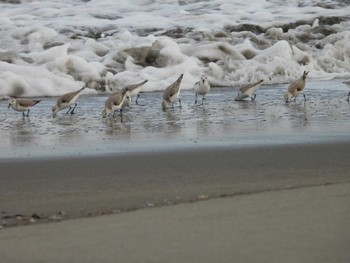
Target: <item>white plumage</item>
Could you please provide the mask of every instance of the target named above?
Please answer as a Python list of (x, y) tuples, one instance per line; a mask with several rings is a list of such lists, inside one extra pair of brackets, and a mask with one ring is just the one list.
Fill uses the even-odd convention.
[(197, 97), (198, 95), (202, 95), (202, 103), (201, 105), (203, 105), (205, 99), (206, 100), (205, 96), (210, 90), (210, 85), (207, 79), (207, 76), (203, 75), (202, 77), (201, 75), (201, 80), (195, 83), (194, 88), (193, 86), (195, 93), (195, 104), (197, 104)]
[(305, 86), (308, 74), (308, 72), (304, 71), (302, 76), (299, 79), (292, 81), (288, 87), (287, 93), (284, 96), (284, 98), (285, 102), (289, 102), (290, 99), (294, 98), (294, 102), (295, 101), (298, 95), (303, 94), (304, 97), (304, 101), (306, 101), (306, 97), (304, 93)]
[[(22, 115), (28, 117), (31, 107), (35, 105), (41, 101), (42, 100), (36, 100), (20, 98), (12, 98), (8, 100), (9, 103), (8, 108), (12, 107), (11, 108), (17, 111), (22, 112)], [(24, 111), (27, 111), (27, 114), (25, 115)]]
[[(76, 91), (67, 93), (61, 96), (58, 100), (55, 106), (54, 105), (52, 109), (54, 117), (59, 111), (69, 107), (68, 111), (65, 113), (67, 114), (69, 113), (74, 114), (74, 111), (77, 106), (77, 104), (76, 102), (80, 95), (81, 91), (82, 91), (87, 87), (84, 87)], [(74, 104), (74, 106), (72, 109), (72, 105)]]
[[(350, 88), (350, 81), (344, 81), (346, 82), (342, 82)], [(347, 100), (349, 103), (350, 99), (350, 93), (349, 91)]]
[(162, 106), (163, 110), (165, 110), (168, 104), (171, 103), (173, 104), (176, 100), (178, 100), (181, 108), (181, 101), (179, 98), (181, 87), (181, 82), (183, 78), (183, 74), (181, 74), (179, 78), (173, 83), (167, 87), (164, 91), (163, 96)]
[(235, 99), (235, 101), (240, 101), (250, 96), (251, 100), (255, 100), (257, 91), (260, 87), (263, 81), (264, 80), (261, 80), (255, 83), (243, 85), (239, 90), (237, 95)]
[(122, 110), (123, 104), (125, 100), (129, 99), (130, 91), (125, 89), (124, 90), (118, 91), (114, 93), (109, 96), (105, 103), (105, 106), (102, 112), (102, 116), (105, 118), (106, 117), (112, 112), (113, 112), (113, 117), (117, 110), (120, 110), (121, 115), (122, 114)]

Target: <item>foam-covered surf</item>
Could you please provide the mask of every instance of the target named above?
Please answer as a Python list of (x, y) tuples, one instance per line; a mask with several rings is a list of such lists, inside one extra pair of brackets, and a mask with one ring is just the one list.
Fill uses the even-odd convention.
[(182, 89), (190, 89), (202, 74), (206, 74), (212, 86), (232, 86), (263, 79), (266, 84), (284, 83), (299, 77), (303, 70), (309, 71), (312, 79), (350, 78), (350, 7), (346, 1), (276, 1), (270, 0), (250, 1), (226, 0), (202, 1), (189, 0), (175, 1), (152, 0), (122, 1), (103, 0), (81, 1), (68, 0), (62, 1), (0, 1), (0, 96), (56, 96), (69, 91), (75, 90), (85, 85), (90, 88), (85, 92), (109, 91), (147, 79), (150, 81), (144, 85), (144, 91), (162, 90), (176, 79), (180, 74), (185, 73), (182, 85)]

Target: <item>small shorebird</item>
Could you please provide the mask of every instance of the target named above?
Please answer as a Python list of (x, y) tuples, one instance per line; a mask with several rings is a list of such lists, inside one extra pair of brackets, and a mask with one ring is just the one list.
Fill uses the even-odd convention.
[(239, 90), (237, 95), (235, 99), (235, 101), (240, 101), (244, 99), (245, 98), (250, 97), (252, 101), (254, 101), (256, 97), (256, 93), (257, 91), (260, 87), (263, 81), (264, 80), (261, 80), (255, 83), (243, 85)]
[(181, 89), (180, 85), (183, 78), (183, 74), (181, 74), (179, 78), (176, 81), (166, 88), (163, 94), (163, 98), (162, 105), (163, 110), (165, 110), (167, 105), (170, 103), (171, 103), (173, 107), (174, 101), (178, 100), (180, 105), (179, 107), (181, 108), (181, 101), (179, 98), (180, 91)]
[(288, 90), (284, 97), (285, 102), (289, 102), (290, 99), (294, 97), (294, 101), (296, 101), (296, 99), (299, 94), (303, 94), (304, 98), (304, 101), (306, 101), (306, 97), (304, 93), (304, 90), (307, 78), (309, 72), (304, 71), (303, 74), (303, 76), (298, 79), (291, 82), (288, 88)]
[(122, 89), (122, 91), (124, 90), (128, 90), (130, 93), (129, 97), (130, 101), (128, 102), (131, 102), (131, 99), (136, 96), (137, 96), (135, 103), (139, 106), (138, 101), (140, 95), (141, 89), (144, 84), (148, 82), (148, 80), (145, 80), (139, 83), (127, 86)]
[(115, 113), (119, 108), (121, 115), (122, 115), (123, 104), (125, 100), (130, 99), (128, 98), (130, 95), (130, 91), (126, 90), (121, 90), (113, 93), (109, 96), (105, 103), (105, 106), (102, 112), (102, 116), (105, 118), (106, 117), (112, 112), (113, 112), (113, 118)]
[[(350, 88), (350, 81), (344, 81), (346, 82), (342, 82)], [(349, 103), (350, 99), (350, 93), (349, 91), (347, 100)]]
[[(23, 116), (28, 117), (31, 107), (35, 105), (41, 101), (42, 100), (36, 100), (20, 98), (12, 98), (8, 100), (9, 103), (8, 108), (13, 107), (11, 108), (22, 113)], [(27, 110), (27, 114), (23, 113)]]
[(198, 94), (203, 96), (202, 99), (202, 104), (200, 104), (203, 105), (205, 99), (206, 101), (205, 95), (209, 92), (210, 88), (210, 85), (207, 79), (207, 76), (203, 75), (202, 77), (201, 75), (201, 80), (195, 83), (194, 88), (193, 88), (195, 92), (195, 104), (197, 104), (197, 98)]
[[(84, 90), (87, 87), (84, 87), (76, 91), (67, 93), (61, 96), (58, 100), (55, 106), (54, 105), (52, 109), (54, 117), (59, 111), (69, 107), (68, 111), (65, 113), (67, 114), (69, 113), (74, 114), (74, 111), (77, 105), (76, 101), (79, 97), (80, 96), (80, 92)], [(74, 107), (70, 106), (74, 104)]]

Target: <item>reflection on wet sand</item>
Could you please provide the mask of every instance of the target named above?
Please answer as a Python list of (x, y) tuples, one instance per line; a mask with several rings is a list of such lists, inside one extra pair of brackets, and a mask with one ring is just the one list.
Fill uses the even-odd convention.
[(181, 130), (183, 125), (181, 122), (181, 117), (182, 109), (180, 108), (174, 108), (172, 109), (168, 109), (166, 110), (168, 111), (164, 112), (165, 116), (165, 122), (163, 126), (164, 130), (161, 132), (167, 132), (173, 134), (179, 133)]
[(60, 144), (65, 145), (71, 145), (80, 140), (81, 137), (84, 136), (84, 126), (81, 125), (82, 122), (78, 115), (72, 114), (65, 114), (63, 115), (57, 116), (51, 119), (51, 127), (50, 129), (54, 135), (54, 139)]
[(9, 128), (12, 132), (9, 132), (10, 137), (11, 145), (15, 146), (19, 146), (29, 144), (33, 142), (35, 138), (34, 139), (33, 132), (33, 125), (32, 125), (29, 117), (22, 117), (17, 120), (9, 123)]
[(294, 129), (298, 129), (302, 127), (302, 126), (306, 126), (310, 124), (310, 122), (308, 114), (308, 109), (307, 102), (305, 101), (301, 103), (290, 103), (286, 104), (286, 107), (288, 111), (289, 117), (291, 121), (291, 125)]
[(82, 130), (77, 127), (69, 127), (69, 128), (62, 130), (60, 130), (57, 134), (57, 139), (60, 143), (69, 144), (73, 143), (80, 140), (81, 136), (83, 136)]
[(244, 100), (245, 101), (241, 101), (237, 102), (237, 103), (239, 107), (239, 109), (246, 110), (256, 110), (257, 108), (257, 102), (256, 100), (252, 101)]
[(78, 121), (78, 117), (75, 116), (77, 115), (67, 114), (66, 115), (58, 116), (54, 118), (53, 118), (52, 122), (53, 124), (57, 124), (62, 126), (66, 126), (73, 125)]
[(107, 129), (105, 130), (105, 134), (120, 137), (124, 139), (131, 139), (131, 130), (132, 132), (130, 121), (130, 117), (124, 115), (122, 116), (117, 116), (120, 118), (109, 118), (103, 119), (103, 123), (106, 125)]
[(210, 120), (209, 111), (207, 108), (203, 107), (197, 107), (195, 110), (196, 118), (197, 116), (196, 126), (196, 130), (198, 134), (209, 135), (210, 135), (211, 129), (211, 124)]

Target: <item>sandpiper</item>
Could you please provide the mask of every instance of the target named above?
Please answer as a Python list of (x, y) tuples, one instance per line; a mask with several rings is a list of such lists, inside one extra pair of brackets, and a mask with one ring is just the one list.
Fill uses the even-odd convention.
[(162, 107), (164, 111), (169, 103), (171, 103), (173, 107), (174, 101), (178, 100), (180, 105), (179, 107), (181, 108), (181, 101), (179, 98), (180, 91), (181, 87), (180, 86), (183, 76), (183, 74), (181, 74), (179, 78), (173, 83), (165, 89), (163, 96)]
[(112, 112), (113, 112), (113, 118), (115, 113), (118, 110), (120, 110), (121, 116), (122, 114), (123, 104), (125, 100), (130, 99), (128, 98), (130, 95), (130, 91), (125, 89), (123, 90), (122, 90), (115, 92), (109, 96), (105, 103), (105, 106), (102, 112), (102, 116), (105, 118), (106, 117)]
[(142, 87), (144, 84), (148, 82), (148, 80), (145, 80), (139, 83), (127, 86), (122, 89), (123, 92), (123, 90), (127, 90), (130, 92), (129, 99), (130, 97), (130, 102), (133, 97), (137, 96), (135, 103), (139, 106), (138, 101)]
[[(8, 100), (9, 103), (8, 108), (13, 107), (11, 108), (17, 111), (22, 112), (22, 114), (24, 117), (28, 117), (31, 107), (35, 105), (41, 101), (42, 100), (36, 100), (20, 98), (12, 98)], [(27, 111), (27, 114), (25, 114), (25, 111)]]
[(294, 101), (296, 101), (296, 99), (299, 94), (303, 94), (304, 98), (304, 101), (306, 101), (306, 97), (304, 93), (304, 90), (307, 78), (309, 72), (304, 71), (302, 76), (298, 79), (291, 82), (288, 88), (288, 90), (286, 94), (284, 96), (285, 102), (289, 102), (290, 99), (294, 97)]
[[(84, 90), (87, 87), (84, 87), (76, 91), (67, 93), (61, 96), (58, 100), (55, 106), (54, 105), (52, 109), (54, 117), (59, 111), (69, 107), (68, 111), (65, 113), (67, 114), (69, 113), (74, 114), (74, 111), (77, 105), (76, 101), (79, 97), (80, 96), (80, 92)], [(74, 104), (74, 107), (70, 106)]]
[(260, 87), (263, 81), (264, 80), (261, 80), (255, 83), (243, 85), (239, 90), (237, 95), (235, 99), (235, 101), (240, 101), (244, 99), (245, 98), (250, 97), (252, 101), (254, 101), (256, 97), (256, 93), (257, 91)]
[[(350, 81), (344, 81), (346, 82), (342, 82), (350, 88)], [(349, 91), (347, 100), (349, 103), (350, 99), (350, 93)]]
[(198, 95), (202, 95), (202, 102), (201, 106), (202, 104), (203, 106), (204, 100), (206, 100), (205, 95), (209, 92), (210, 88), (210, 85), (207, 79), (207, 77), (206, 75), (202, 75), (200, 81), (196, 82), (194, 86), (195, 96), (195, 104), (197, 104), (197, 97)]

